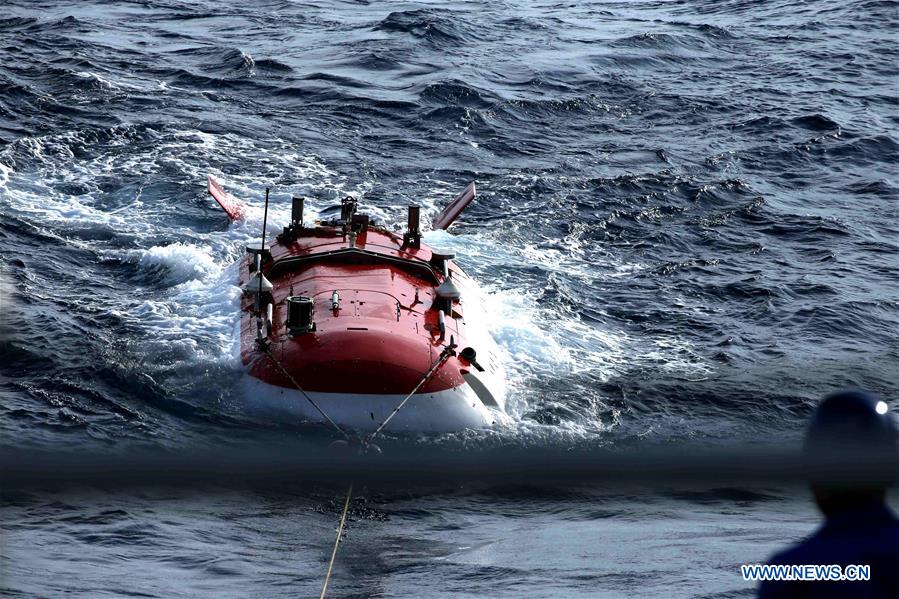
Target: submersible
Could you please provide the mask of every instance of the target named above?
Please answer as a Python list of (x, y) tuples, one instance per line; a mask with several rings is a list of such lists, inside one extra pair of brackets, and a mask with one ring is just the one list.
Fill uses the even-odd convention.
[[(391, 431), (440, 432), (489, 426), (504, 414), (505, 376), (498, 348), (488, 331), (477, 285), (454, 261), (455, 255), (438, 253), (422, 241), (419, 206), (409, 206), (407, 228), (402, 234), (391, 231), (358, 209), (357, 200), (349, 196), (341, 202), (339, 218), (304, 222), (304, 198), (293, 198), (291, 220), (273, 240), (247, 246), (239, 265), (239, 282), (243, 292), (240, 305), (240, 357), (246, 371), (242, 391), (248, 400), (314, 421), (330, 421), (334, 426), (362, 431), (380, 430), (389, 422)], [(447, 229), (476, 195), (473, 182), (431, 221), (435, 229)], [(244, 206), (209, 175), (209, 192), (233, 220), (243, 216)]]

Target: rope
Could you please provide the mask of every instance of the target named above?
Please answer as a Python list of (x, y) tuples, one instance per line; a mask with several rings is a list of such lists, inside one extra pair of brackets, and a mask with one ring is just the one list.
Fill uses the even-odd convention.
[(342, 435), (349, 440), (353, 438), (345, 431), (332, 419), (328, 415), (302, 388), (271, 352), (267, 345), (260, 344), (261, 348), (272, 361), (306, 399), (322, 416), (330, 424)]
[(320, 599), (324, 599), (335, 560), (338, 548), (344, 529), (353, 487), (351, 483), (348, 489), (344, 507), (339, 526), (337, 530), (337, 535), (329, 563), (326, 575), (324, 579)]
[[(445, 347), (440, 356), (414, 388), (394, 409), (390, 414), (365, 441), (365, 446), (379, 433), (426, 381), (430, 379), (440, 366), (455, 353), (455, 344), (451, 342), (449, 346)], [(328, 422), (345, 437), (352, 441), (352, 437), (345, 432), (302, 388), (271, 352), (267, 345), (260, 343), (260, 347), (280, 370), (322, 416)], [(321, 590), (320, 599), (324, 599), (333, 569), (338, 549), (344, 530), (353, 487), (350, 483), (347, 493), (343, 510), (337, 531), (337, 535)]]
[(366, 443), (371, 442), (406, 403), (418, 390), (436, 371), (448, 358), (455, 354), (455, 345), (451, 343), (451, 345), (445, 347), (438, 360), (427, 372), (424, 376), (407, 396), (403, 399), (383, 422), (379, 426), (372, 434), (367, 437)]
[[(279, 369), (290, 381), (296, 388), (321, 415), (328, 422), (347, 439), (352, 440), (352, 437), (347, 433), (332, 419), (328, 415), (301, 387), (292, 376), (274, 356), (267, 345), (260, 343), (260, 347)], [(334, 547), (329, 562), (328, 568), (323, 583), (320, 599), (324, 599), (327, 588), (332, 572), (338, 548), (345, 526), (348, 509), (352, 493), (353, 486), (351, 483), (348, 489), (344, 507), (338, 529)]]

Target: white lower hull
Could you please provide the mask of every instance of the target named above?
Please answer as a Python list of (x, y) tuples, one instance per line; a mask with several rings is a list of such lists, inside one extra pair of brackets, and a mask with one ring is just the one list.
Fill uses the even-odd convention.
[[(449, 432), (472, 428), (483, 428), (500, 422), (507, 417), (501, 408), (487, 407), (469, 384), (463, 384), (458, 387), (440, 392), (415, 394), (390, 421), (384, 431), (391, 432)], [(371, 431), (377, 428), (403, 399), (405, 395), (350, 394), (309, 392), (309, 396), (330, 418), (343, 427), (359, 431)], [(296, 390), (272, 385), (247, 375), (242, 382), (244, 396), (252, 408), (275, 412), (313, 422), (324, 422), (323, 418), (302, 393)]]

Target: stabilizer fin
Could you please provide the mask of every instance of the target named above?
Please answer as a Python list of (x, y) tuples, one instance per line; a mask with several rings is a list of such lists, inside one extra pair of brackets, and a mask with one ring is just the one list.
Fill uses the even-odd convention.
[(432, 227), (435, 229), (447, 229), (458, 217), (476, 196), (476, 191), (475, 182), (471, 182), (449, 205), (432, 220)]
[(217, 180), (212, 175), (208, 175), (208, 190), (211, 195), (232, 220), (237, 220), (243, 217), (245, 212), (245, 204), (227, 192)]

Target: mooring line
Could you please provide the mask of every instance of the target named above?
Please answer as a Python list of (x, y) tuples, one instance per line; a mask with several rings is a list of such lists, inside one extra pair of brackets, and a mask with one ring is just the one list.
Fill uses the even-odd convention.
[[(367, 449), (373, 438), (380, 433), (389, 422), (402, 408), (408, 401), (434, 374), (451, 356), (456, 355), (455, 350), (456, 345), (451, 342), (442, 352), (439, 358), (429, 369), (408, 395), (406, 395), (403, 399), (371, 435), (361, 442), (361, 451)], [(347, 439), (352, 442), (354, 438), (350, 435), (332, 419), (328, 415), (302, 388), (274, 355), (266, 343), (259, 343), (259, 346), (294, 386), (321, 415), (328, 422)], [(324, 599), (335, 562), (338, 549), (344, 530), (353, 488), (352, 482), (348, 489), (335, 541), (320, 595), (320, 599)]]
[[(338, 431), (347, 439), (351, 441), (354, 439), (332, 419), (328, 415), (302, 388), (274, 355), (273, 355), (268, 346), (260, 343), (260, 347), (272, 361), (319, 413)], [(346, 519), (351, 498), (353, 487), (351, 482), (347, 492), (345, 503), (337, 531), (337, 535), (321, 590), (320, 599), (324, 599), (335, 561), (339, 544), (345, 527)]]
[(337, 536), (335, 542), (330, 559), (320, 596), (320, 599), (324, 599), (335, 560), (338, 548), (342, 537), (352, 493), (353, 487), (351, 482), (347, 492), (345, 503), (337, 532)]
[(399, 403), (389, 415), (378, 427), (373, 433), (366, 438), (366, 443), (371, 442), (406, 403), (418, 390), (423, 384), (431, 378), (438, 368), (452, 356), (455, 355), (455, 344), (451, 344), (444, 349), (437, 362), (435, 362), (409, 394)]
[[(436, 363), (432, 365), (415, 387), (396, 407), (391, 413), (371, 435), (366, 438), (360, 450), (364, 451), (373, 438), (382, 430), (393, 417), (426, 381), (430, 379), (440, 366), (448, 359), (455, 354), (455, 344), (452, 343), (444, 349)], [(338, 529), (337, 535), (323, 584), (320, 599), (324, 599), (327, 588), (332, 572), (338, 549), (344, 529), (353, 487), (352, 482), (348, 490), (343, 511)]]

